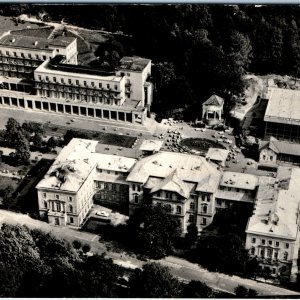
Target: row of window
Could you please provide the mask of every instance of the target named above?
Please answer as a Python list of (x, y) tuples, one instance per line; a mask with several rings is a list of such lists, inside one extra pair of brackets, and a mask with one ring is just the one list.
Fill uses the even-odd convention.
[[(273, 161), (273, 156), (271, 156), (269, 157), (270, 161)], [(266, 160), (266, 155), (263, 155), (263, 160)]]
[(132, 186), (132, 190), (135, 191), (141, 192), (142, 190), (142, 186), (141, 185), (137, 185), (133, 184)]
[(97, 170), (99, 173), (103, 173), (117, 175), (123, 175), (123, 172), (114, 171), (101, 169), (99, 168), (97, 168)]
[[(60, 195), (59, 194), (55, 194), (55, 199), (60, 200)], [(72, 196), (68, 196), (68, 201), (72, 201), (73, 199), (73, 197)], [(47, 193), (44, 193), (42, 194), (43, 198), (47, 198)]]
[[(277, 250), (273, 252), (273, 249), (269, 249), (271, 248), (267, 249), (261, 249), (259, 253), (257, 254), (262, 258), (268, 258), (272, 259), (272, 258), (276, 260), (278, 259), (278, 250)], [(288, 253), (286, 250), (283, 254), (283, 260), (288, 260)], [(252, 247), (250, 250), (250, 254), (253, 255), (255, 254), (255, 247)]]
[[(268, 240), (268, 245), (271, 246), (279, 247), (280, 246), (280, 242), (278, 241)], [(261, 245), (266, 245), (267, 243), (266, 239), (261, 239)], [(251, 240), (251, 243), (255, 244), (256, 243), (256, 239), (254, 236)], [(285, 248), (288, 249), (289, 247), (289, 243), (284, 243)]]
[[(62, 76), (59, 80), (57, 77), (53, 77), (52, 80), (52, 81), (56, 83), (56, 82), (60, 81), (60, 83), (65, 84), (65, 78), (62, 78)], [(105, 86), (105, 84), (101, 83), (98, 83), (98, 87), (100, 88), (104, 88)], [(95, 82), (91, 81), (90, 84), (91, 87), (96, 87)], [(106, 88), (109, 89), (113, 88), (112, 87), (112, 85), (110, 84), (106, 84)], [(67, 84), (71, 84), (73, 83), (72, 79), (69, 78), (67, 82), (69, 83)], [(85, 86), (89, 86), (88, 85), (87, 81), (83, 81), (83, 85)], [(38, 80), (40, 81), (42, 80), (42, 76), (40, 75), (38, 75)], [(80, 85), (79, 80), (75, 80), (75, 84), (78, 85)], [(49, 82), (49, 76), (45, 76), (45, 80)], [(114, 85), (114, 89), (117, 90), (118, 90), (118, 85)]]
[[(35, 59), (44, 60), (48, 59), (47, 58), (46, 55), (43, 55), (35, 54)], [(18, 56), (17, 52), (13, 51), (11, 54), (10, 51), (5, 51), (5, 55), (9, 56), (11, 55), (15, 57), (19, 57)], [(27, 58), (32, 59), (33, 57), (33, 55), (31, 53), (27, 53)], [(22, 58), (26, 58), (24, 53), (22, 51), (20, 54), (21, 59)], [(0, 55), (2, 55), (2, 51), (0, 49)]]
[[(160, 202), (157, 202), (157, 205), (160, 206), (164, 206), (166, 208), (167, 212), (171, 213), (173, 212), (172, 209), (172, 205), (170, 204), (164, 204)], [(176, 214), (181, 214), (182, 210), (182, 207), (178, 205), (176, 207)]]

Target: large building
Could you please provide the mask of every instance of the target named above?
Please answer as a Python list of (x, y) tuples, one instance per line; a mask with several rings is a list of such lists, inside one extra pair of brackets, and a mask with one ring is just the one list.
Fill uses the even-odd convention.
[(265, 124), (265, 137), (272, 136), (278, 139), (285, 140), (300, 141), (300, 91), (296, 90), (276, 88), (270, 88), (268, 94), (268, 103), (264, 118)]
[(252, 217), (249, 219), (246, 231), (246, 248), (250, 251), (250, 255), (257, 257), (259, 261), (261, 269), (267, 271), (274, 276), (291, 276), (290, 280), (295, 280), (298, 269), (297, 264), (299, 248), (299, 239), (300, 211), (299, 207), (300, 203), (299, 199), (300, 187), (299, 183), (300, 173), (300, 168), (289, 168), (279, 167), (277, 178), (265, 177), (261, 177)]
[(77, 65), (77, 47), (76, 38), (65, 37), (49, 38), (43, 38), (28, 36), (14, 35), (7, 33), (0, 38), (0, 77), (1, 88), (0, 93), (0, 106), (5, 107), (11, 107), (48, 113), (54, 113), (78, 116), (89, 118), (137, 124), (143, 124), (146, 118), (152, 102), (152, 85), (149, 79), (151, 75), (151, 60), (138, 57), (123, 57), (117, 68), (109, 69), (101, 69)]

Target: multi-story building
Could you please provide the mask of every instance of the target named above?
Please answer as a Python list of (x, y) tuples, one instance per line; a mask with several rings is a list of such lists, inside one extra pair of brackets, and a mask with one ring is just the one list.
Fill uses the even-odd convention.
[(251, 174), (234, 172), (225, 171), (222, 175), (221, 181), (220, 181), (218, 190), (215, 197), (216, 198), (216, 202), (215, 206), (217, 211), (224, 208), (230, 207), (234, 203), (246, 203), (253, 204), (256, 194), (259, 180), (257, 176)]
[[(101, 69), (77, 65), (77, 46), (75, 38), (63, 37), (52, 39), (6, 34), (0, 40), (0, 74), (1, 78), (0, 105), (49, 113), (55, 113), (78, 116), (89, 118), (131, 123), (143, 125), (152, 101), (152, 85), (149, 80), (151, 73), (151, 60), (138, 57), (125, 57), (120, 60), (120, 66), (116, 69)], [(34, 79), (34, 84), (30, 81), (24, 81), (24, 78)]]
[(128, 204), (129, 187), (126, 178), (130, 170), (136, 161), (136, 159), (100, 153), (96, 152), (97, 141), (86, 140), (82, 139), (73, 139), (60, 153), (44, 177), (37, 185), (39, 208), (40, 216), (47, 219), (50, 224), (62, 226), (69, 226), (80, 227), (83, 223), (89, 211), (93, 204), (94, 198), (97, 203), (124, 206), (124, 203)]
[(290, 276), (290, 280), (295, 280), (298, 270), (297, 264), (299, 248), (299, 219), (300, 213), (299, 206), (300, 202), (298, 196), (300, 192), (299, 177), (300, 179), (300, 168), (285, 168), (279, 167), (277, 178), (266, 177), (262, 177), (260, 183), (258, 190), (252, 217), (249, 219), (246, 231), (246, 247), (249, 251), (251, 256), (256, 256), (259, 261), (261, 270), (266, 270), (275, 277), (278, 276)]
[[(42, 62), (54, 58), (57, 54), (64, 55), (66, 64), (67, 63), (77, 64), (77, 42), (76, 38), (70, 37), (58, 37), (54, 39), (49, 39), (37, 37), (29, 36), (14, 35), (7, 32), (0, 39), (0, 76), (22, 78), (33, 78), (33, 72)], [(3, 80), (8, 84), (11, 82)]]
[(215, 210), (215, 196), (220, 178), (220, 173), (215, 165), (209, 162), (203, 157), (178, 153), (168, 152), (159, 152), (148, 157), (140, 159), (135, 165), (126, 180), (131, 183), (129, 191), (129, 210), (131, 214), (143, 201), (154, 204), (166, 206), (171, 214), (178, 217), (181, 221), (182, 227), (182, 231), (186, 232), (188, 224), (193, 223), (197, 226), (199, 230), (211, 223)]

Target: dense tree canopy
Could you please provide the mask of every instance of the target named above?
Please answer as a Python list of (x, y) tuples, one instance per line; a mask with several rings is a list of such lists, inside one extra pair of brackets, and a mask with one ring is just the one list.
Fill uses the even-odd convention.
[(143, 205), (141, 208), (136, 210), (129, 220), (129, 231), (133, 237), (133, 242), (137, 250), (153, 258), (161, 258), (172, 252), (173, 247), (175, 240), (179, 237), (181, 232), (180, 221), (175, 217), (169, 214), (166, 209), (162, 206)]

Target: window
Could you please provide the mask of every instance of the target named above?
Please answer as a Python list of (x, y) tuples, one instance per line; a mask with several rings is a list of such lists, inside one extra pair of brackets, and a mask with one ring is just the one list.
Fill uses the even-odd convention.
[(263, 160), (267, 159), (266, 158), (266, 155), (263, 155)]
[(136, 187), (134, 183), (132, 186), (132, 188), (135, 192), (136, 188)]
[(16, 58), (17, 54), (16, 51), (15, 53), (14, 51), (13, 53)]
[(37, 53), (36, 55), (36, 59), (39, 59), (39, 55)]
[(61, 83), (64, 84), (64, 78), (61, 78)]
[(277, 260), (278, 258), (278, 251), (275, 251), (274, 254), (274, 259)]
[(254, 243), (256, 243), (256, 238), (252, 238), (251, 242)]
[(289, 247), (289, 243), (285, 243), (285, 248), (288, 249)]
[(284, 254), (283, 259), (286, 260), (288, 259), (288, 252), (284, 252)]
[(107, 84), (107, 88), (110, 89), (110, 84)]
[(176, 212), (177, 214), (181, 214), (181, 209), (182, 211), (181, 206), (176, 206)]
[(56, 194), (55, 197), (55, 199), (59, 199), (59, 195)]
[(76, 80), (76, 85), (79, 85), (79, 80)]
[(228, 187), (228, 191), (231, 191), (231, 187)]
[(42, 77), (41, 79), (41, 75), (38, 75), (38, 80), (41, 81)]
[(54, 219), (55, 225), (59, 225), (59, 218), (56, 218)]
[(102, 83), (99, 83), (99, 88), (102, 88)]
[(53, 81), (56, 82), (56, 77), (53, 77)]
[(207, 202), (210, 202), (210, 195), (207, 195)]
[(273, 161), (273, 156), (270, 156), (270, 161)]
[(265, 245), (265, 240), (263, 238), (261, 241), (262, 245)]
[(277, 247), (279, 247), (279, 242), (277, 240), (275, 243), (276, 248)]
[(108, 184), (106, 183), (104, 183), (104, 189), (108, 189)]
[(250, 254), (253, 255), (255, 254), (255, 248), (253, 246), (250, 250)]
[(87, 87), (87, 82), (86, 81), (83, 82), (85, 87), (86, 85)]
[(171, 213), (172, 209), (172, 206), (170, 204), (166, 204), (165, 207), (167, 212)]
[(114, 85), (114, 89), (117, 90), (118, 88), (118, 86), (116, 85)]
[(74, 223), (74, 221), (73, 217), (70, 217), (70, 223)]
[(205, 195), (203, 195), (201, 197), (203, 202), (204, 200), (205, 202)]
[(25, 54), (21, 52), (21, 57), (24, 58), (25, 56), (23, 55)]
[(46, 56), (43, 56), (43, 60), (46, 60)]
[(56, 203), (56, 211), (61, 211), (60, 203)]
[(69, 205), (69, 212), (72, 213), (73, 213), (73, 206), (71, 205)]
[(269, 245), (272, 246), (272, 240), (269, 240)]
[(157, 193), (157, 197), (161, 197), (161, 194), (159, 190)]
[(267, 257), (269, 257), (269, 259), (272, 255), (272, 249), (267, 249)]
[(91, 86), (94, 87), (95, 86), (93, 81), (92, 83), (91, 81)]
[(9, 55), (9, 51), (6, 51), (6, 55), (10, 56)]
[(190, 213), (189, 217), (188, 222), (193, 223), (194, 223), (195, 219), (193, 214), (192, 216)]
[(139, 203), (139, 198), (137, 194), (135, 196), (134, 194), (134, 199), (135, 203)]
[(265, 254), (265, 250), (263, 249), (261, 249), (261, 253), (260, 253), (262, 258), (264, 258)]
[(137, 188), (139, 192), (141, 191), (141, 187), (142, 186), (138, 185)]
[(72, 80), (70, 79), (68, 79), (68, 84), (72, 84)]
[(49, 77), (47, 75), (46, 77), (46, 81), (49, 81)]
[(44, 208), (47, 209), (47, 203), (48, 202), (44, 201)]
[(46, 198), (46, 193), (43, 193), (43, 198)]
[(202, 225), (206, 225), (207, 223), (207, 219), (206, 218), (202, 218)]
[(217, 199), (216, 201), (217, 205), (221, 206), (222, 204), (222, 200), (221, 199)]
[(195, 204), (196, 203), (192, 202), (190, 204), (190, 210), (195, 210)]
[(68, 199), (70, 201), (74, 200), (73, 199), (72, 196), (69, 196)]
[(203, 213), (207, 213), (207, 205), (203, 205), (202, 207), (202, 211)]

